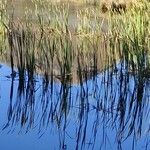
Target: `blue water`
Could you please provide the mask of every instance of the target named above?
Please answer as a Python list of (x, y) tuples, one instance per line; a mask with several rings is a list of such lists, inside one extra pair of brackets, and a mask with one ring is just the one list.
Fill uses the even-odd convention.
[[(33, 82), (28, 82), (28, 78), (25, 78), (23, 92), (20, 91), (18, 74), (14, 79), (9, 76), (11, 73), (11, 69), (7, 65), (3, 64), (0, 70), (0, 150), (55, 150), (62, 149), (73, 150), (77, 149), (112, 150), (121, 149), (150, 150), (149, 138), (150, 118), (149, 114), (150, 106), (149, 81), (143, 82), (142, 102), (142, 111), (140, 111), (137, 101), (137, 96), (139, 96), (135, 87), (137, 86), (136, 77), (130, 75), (127, 78), (125, 69), (122, 73), (115, 74), (110, 76), (110, 70), (97, 75), (96, 77), (84, 82), (82, 86), (80, 84), (64, 85), (58, 82), (54, 82), (46, 88), (42, 76), (36, 74)], [(135, 117), (135, 120), (131, 134), (127, 136), (130, 131), (131, 125)], [(129, 108), (130, 102), (134, 99), (131, 111)], [(13, 91), (12, 98), (11, 97), (11, 90)], [(138, 108), (137, 114), (135, 112), (136, 108)], [(118, 107), (119, 100), (121, 105)], [(120, 66), (118, 65), (118, 70)], [(123, 119), (121, 120), (121, 115)]]

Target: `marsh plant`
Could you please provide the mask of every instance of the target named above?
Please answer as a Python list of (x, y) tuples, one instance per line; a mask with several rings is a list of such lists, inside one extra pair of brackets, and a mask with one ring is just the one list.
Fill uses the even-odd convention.
[[(121, 61), (125, 60), (126, 61), (129, 72), (134, 74), (138, 74), (143, 78), (149, 78), (149, 52), (150, 42), (149, 35), (150, 37), (149, 8), (149, 3), (142, 3), (138, 9), (134, 7), (129, 11), (121, 14), (116, 14), (116, 12), (110, 11), (104, 19), (99, 15), (99, 9), (93, 9), (89, 8), (77, 11), (75, 15), (75, 23), (73, 27), (71, 23), (70, 25), (69, 4), (61, 5), (38, 1), (39, 0), (33, 0), (35, 10), (34, 12), (28, 9), (26, 9), (25, 15), (23, 20), (19, 19), (15, 20), (11, 14), (9, 17), (9, 21), (6, 23), (1, 19), (7, 31), (7, 38), (10, 51), (8, 51), (13, 72), (14, 66), (17, 66), (20, 77), (24, 77), (26, 70), (29, 77), (33, 77), (36, 72), (44, 75), (47, 81), (50, 79), (57, 79), (62, 82), (77, 82), (81, 79), (81, 75), (85, 74), (89, 76), (103, 71), (109, 68), (114, 67)], [(31, 15), (34, 16), (34, 21), (31, 22)], [(104, 26), (106, 26), (104, 31)]]
[[(149, 18), (150, 20), (149, 14), (148, 16), (149, 11), (146, 12), (147, 7), (145, 6), (146, 7), (139, 9), (141, 10), (136, 10), (134, 9), (121, 16), (117, 18), (113, 17), (111, 17), (110, 23), (110, 27), (113, 41), (112, 41), (110, 46), (111, 46), (113, 50), (117, 49), (120, 50), (121, 56), (121, 58), (124, 58), (127, 62), (130, 71), (135, 73), (136, 72), (141, 74), (145, 73), (146, 77), (149, 73), (149, 54), (150, 46), (149, 48), (150, 42), (150, 36), (149, 38), (150, 32), (150, 25)], [(117, 45), (118, 47), (115, 46)]]

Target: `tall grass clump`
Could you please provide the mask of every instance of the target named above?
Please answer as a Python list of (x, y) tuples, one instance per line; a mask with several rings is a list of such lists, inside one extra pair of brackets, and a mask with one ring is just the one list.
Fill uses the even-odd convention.
[[(105, 67), (110, 65), (111, 61), (109, 59), (110, 54), (109, 50), (108, 41), (108, 35), (103, 33), (101, 29), (101, 21), (98, 14), (98, 9), (91, 10), (87, 9), (80, 11), (75, 14), (76, 19), (75, 25), (72, 27), (69, 22), (70, 17), (69, 10), (70, 6), (65, 4), (61, 6), (48, 3), (44, 1), (34, 0), (33, 2), (34, 4), (35, 12), (31, 11), (27, 8), (23, 21), (20, 18), (18, 21), (12, 20), (15, 18), (10, 18), (9, 24), (7, 27), (9, 32), (8, 37), (9, 44), (11, 53), (10, 55), (11, 61), (12, 66), (17, 63), (18, 68), (21, 72), (19, 73), (23, 75), (26, 69), (27, 69), (31, 77), (36, 70), (40, 72), (45, 75), (46, 81), (50, 77), (55, 77), (61, 81), (69, 77), (69, 80), (74, 77), (72, 75), (76, 76), (74, 72), (81, 72), (86, 74), (83, 76), (87, 76), (87, 74), (91, 74), (97, 70), (101, 71)], [(34, 20), (32, 23), (30, 15), (34, 16)]]
[(109, 36), (107, 32), (103, 32), (102, 30), (103, 26), (103, 22), (105, 24), (106, 23), (104, 19), (100, 18), (98, 14), (98, 9), (90, 10), (92, 9), (85, 9), (87, 10), (79, 11), (77, 15), (78, 21), (78, 23), (76, 28), (77, 34), (77, 49), (78, 55), (80, 58), (81, 63), (84, 69), (86, 68), (88, 72), (91, 72), (95, 70), (95, 69), (99, 72), (106, 69), (110, 64), (109, 59), (111, 55), (108, 43)]
[[(30, 77), (37, 71), (45, 75), (46, 80), (54, 77), (62, 81), (63, 80), (69, 77), (69, 81), (72, 77), (72, 75), (80, 77), (79, 72), (88, 74), (96, 71), (99, 72), (106, 69), (111, 66), (116, 64), (120, 60), (125, 59), (129, 63), (129, 68), (130, 72), (132, 69), (141, 71), (143, 63), (148, 64), (148, 61), (144, 61), (149, 57), (147, 52), (149, 48), (149, 3), (142, 3), (138, 9), (133, 7), (130, 11), (124, 12), (121, 14), (117, 14), (111, 11), (104, 19), (100, 16), (98, 7), (93, 9), (89, 8), (76, 12), (75, 14), (74, 27), (70, 23), (70, 13), (69, 15), (70, 5), (63, 5), (53, 4), (47, 1), (33, 0), (35, 10), (34, 13), (27, 8), (23, 21), (14, 27), (9, 26), (11, 33), (9, 36), (9, 42), (11, 40), (13, 46), (15, 59), (17, 55), (18, 64), (18, 68), (23, 68), (19, 70), (27, 69), (30, 73)], [(34, 16), (34, 22), (30, 22), (31, 16)], [(105, 29), (103, 32), (104, 25), (106, 25)]]
[(36, 14), (38, 17), (38, 23), (42, 34), (41, 35), (39, 43), (39, 46), (41, 46), (40, 50), (42, 55), (44, 56), (43, 59), (45, 58), (47, 60), (43, 60), (43, 62), (47, 62), (47, 65), (45, 65), (46, 69), (48, 74), (49, 72), (49, 67), (51, 71), (50, 70), (51, 75), (54, 74), (58, 78), (61, 80), (66, 79), (66, 77), (71, 76), (71, 73), (73, 65), (73, 61), (74, 57), (73, 56), (74, 51), (72, 41), (72, 36), (69, 27), (68, 19), (69, 15), (69, 11), (67, 7), (65, 9), (64, 6), (63, 6), (59, 8), (56, 6), (51, 6), (48, 8), (50, 8), (47, 15), (51, 14), (51, 16), (50, 16), (45, 19), (43, 19), (42, 15), (40, 15), (37, 11)]
[[(144, 70), (142, 69), (149, 69), (149, 61), (150, 41), (150, 30), (149, 32), (150, 26), (149, 20), (150, 18), (148, 14), (149, 14), (149, 10), (148, 8), (149, 4), (141, 6), (139, 9), (135, 8), (132, 9), (126, 13), (122, 15), (117, 17), (113, 16), (110, 17), (110, 31), (113, 38), (113, 40), (116, 36), (117, 45), (118, 45), (118, 51), (120, 48), (121, 58), (122, 58), (126, 60), (129, 65), (131, 70), (130, 71), (135, 67), (138, 72), (143, 72)], [(111, 46), (113, 50), (114, 49), (112, 46), (112, 45), (116, 43), (116, 42), (111, 42), (113, 43)], [(132, 65), (132, 69), (131, 68)]]
[[(148, 3), (141, 5), (138, 9), (134, 8), (127, 12), (123, 14), (116, 17), (116, 14), (114, 14), (110, 13), (109, 20), (109, 32), (110, 36), (109, 40), (110, 46), (111, 51), (113, 52), (119, 50), (119, 54), (118, 61), (120, 61), (123, 67), (124, 65), (125, 67), (123, 71), (122, 68), (120, 74), (119, 72), (120, 80), (120, 88), (121, 90), (125, 88), (129, 81), (129, 76), (135, 77), (134, 78), (135, 85), (135, 89), (134, 93), (136, 98), (131, 98), (128, 103), (129, 104), (126, 103), (124, 98), (120, 97), (120, 98), (117, 105), (119, 114), (122, 114), (119, 119), (123, 125), (120, 129), (119, 135), (123, 133), (125, 128), (123, 123), (127, 122), (129, 131), (128, 129), (127, 137), (131, 135), (134, 131), (135, 129), (135, 139), (136, 139), (141, 136), (142, 129), (143, 123), (141, 122), (144, 117), (143, 109), (144, 109), (146, 99), (143, 96), (146, 89), (145, 88), (145, 83), (149, 80), (150, 76), (149, 77), (150, 69), (149, 63), (150, 61), (150, 28), (149, 3)], [(124, 112), (119, 108), (123, 106), (123, 110), (129, 110), (129, 113), (127, 115), (128, 120), (124, 119), (126, 118)], [(129, 108), (126, 108), (126, 105), (130, 105), (129, 106)], [(131, 117), (134, 116), (134, 119)], [(137, 126), (134, 125), (136, 124)]]

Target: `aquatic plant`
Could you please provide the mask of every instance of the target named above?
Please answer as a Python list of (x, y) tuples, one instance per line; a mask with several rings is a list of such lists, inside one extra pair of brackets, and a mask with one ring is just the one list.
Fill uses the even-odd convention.
[[(136, 70), (140, 73), (142, 73), (144, 68), (144, 72), (146, 71), (146, 67), (148, 71), (149, 69), (149, 60), (147, 59), (149, 56), (149, 48), (150, 50), (149, 43), (150, 39), (149, 38), (150, 33), (149, 30), (150, 25), (149, 22), (149, 14), (148, 16), (149, 11), (146, 11), (147, 7), (145, 9), (143, 8), (136, 10), (134, 9), (129, 12), (128, 12), (122, 16), (119, 17), (115, 19), (116, 18), (112, 16), (110, 22), (111, 26), (110, 26), (112, 38), (116, 37), (116, 42), (119, 44), (116, 44), (120, 47), (116, 48), (121, 50), (121, 58), (125, 58), (129, 65), (128, 66), (131, 72), (132, 68), (134, 71), (132, 72), (136, 72)], [(114, 44), (115, 44), (115, 42), (111, 42)]]

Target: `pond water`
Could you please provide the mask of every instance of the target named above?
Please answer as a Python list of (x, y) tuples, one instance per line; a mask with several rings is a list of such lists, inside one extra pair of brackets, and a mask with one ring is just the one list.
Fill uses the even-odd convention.
[(143, 83), (138, 83), (138, 76), (137, 78), (132, 75), (127, 74), (124, 63), (117, 64), (118, 73), (112, 75), (112, 70), (108, 70), (87, 81), (83, 82), (82, 86), (79, 84), (67, 85), (69, 84), (64, 85), (56, 82), (47, 85), (44, 81), (42, 76), (36, 75), (32, 81), (27, 78), (22, 82), (16, 74), (15, 78), (11, 78), (11, 68), (4, 64), (1, 64), (0, 73), (0, 109), (1, 113), (0, 122), (1, 131), (0, 136), (0, 145), (2, 149), (10, 150), (23, 149), (21, 150), (27, 149), (31, 150), (65, 149), (71, 150), (76, 149), (104, 149), (108, 150), (123, 149), (134, 149), (138, 150), (150, 148), (149, 139), (149, 118), (150, 102), (149, 97), (150, 83), (148, 80)]

